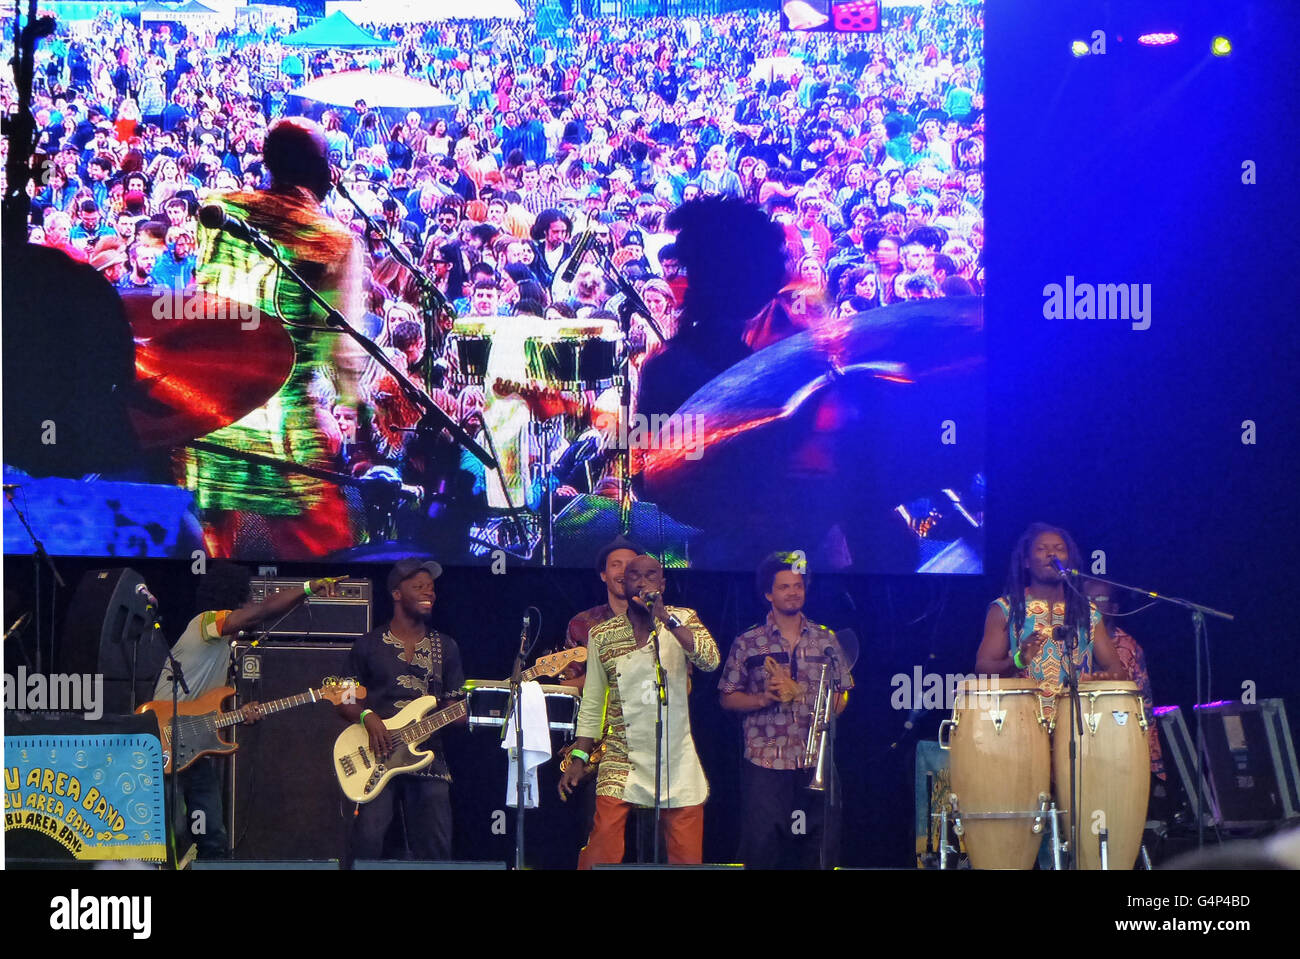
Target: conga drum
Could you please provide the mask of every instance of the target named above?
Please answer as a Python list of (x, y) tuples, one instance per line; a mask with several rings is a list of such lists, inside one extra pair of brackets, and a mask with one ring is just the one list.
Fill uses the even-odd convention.
[(950, 750), (951, 813), (964, 840), (972, 867), (982, 869), (1028, 869), (1033, 866), (1049, 819), (1047, 810), (1051, 776), (1049, 736), (1044, 722), (1036, 684), (1029, 680), (1013, 679), (990, 681), (967, 680), (957, 686), (952, 716), (940, 726), (939, 746)]
[(453, 385), (460, 387), (471, 385), (484, 386), (488, 362), (492, 345), (492, 340), (485, 322), (463, 319), (456, 321), (448, 338), (450, 343), (456, 352), (459, 370), (457, 375), (453, 376)]
[[(1080, 682), (1081, 731), (1078, 740), (1078, 791), (1081, 814), (1076, 858), (1080, 869), (1100, 870), (1100, 830), (1107, 831), (1108, 869), (1132, 869), (1138, 855), (1146, 819), (1149, 788), (1150, 760), (1146, 733), (1147, 721), (1136, 683), (1129, 681)], [(1069, 836), (1070, 784), (1069, 743), (1073, 717), (1068, 694), (1057, 697), (1053, 739), (1053, 767), (1058, 809), (1066, 811), (1064, 818), (1065, 836)]]

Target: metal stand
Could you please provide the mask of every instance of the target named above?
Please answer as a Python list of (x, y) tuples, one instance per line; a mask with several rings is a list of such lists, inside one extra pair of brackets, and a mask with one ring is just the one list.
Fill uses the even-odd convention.
[[(516, 779), (515, 799), (516, 805), (515, 868), (522, 871), (525, 867), (525, 780), (522, 688), (524, 665), (531, 647), (528, 636), (532, 607), (526, 612), (520, 639), (520, 644), (509, 683), (511, 700), (510, 712), (512, 712), (515, 726), (515, 755), (514, 760)], [(502, 734), (506, 731), (503, 725)]]
[(169, 648), (167, 656), (172, 675), (172, 713), (170, 723), (170, 733), (169, 754), (171, 769), (171, 792), (168, 807), (168, 828), (172, 835), (171, 850), (173, 870), (178, 868), (175, 812), (177, 799), (179, 766), (178, 757), (178, 748), (180, 737), (178, 721), (178, 711), (179, 694), (182, 689), (189, 696), (190, 690), (184, 678), (182, 669)]
[(667, 689), (659, 653), (658, 635), (659, 625), (652, 615), (651, 635), (649, 641), (654, 659), (656, 692), (655, 765), (653, 862), (657, 865), (660, 861), (661, 828), (663, 744), (665, 712), (668, 701)]
[(1051, 836), (1052, 849), (1053, 869), (1058, 871), (1062, 870), (1062, 848), (1059, 819), (1060, 812), (1057, 808), (1055, 802), (1052, 802), (1050, 808)]
[(592, 243), (590, 247), (606, 277), (612, 279), (623, 299), (617, 310), (621, 337), (618, 358), (618, 375), (622, 378), (619, 415), (623, 441), (619, 445), (619, 494), (621, 531), (625, 536), (630, 532), (632, 499), (631, 478), (631, 453), (626, 437), (631, 428), (630, 335), (632, 320), (637, 315), (643, 317), (659, 339), (666, 342), (666, 338), (649, 309), (634, 286), (612, 260), (602, 244)]
[(347, 189), (343, 180), (341, 176), (334, 182), (334, 188), (356, 209), (366, 226), (367, 236), (377, 236), (385, 245), (394, 259), (414, 276), (421, 290), (421, 310), (425, 333), (425, 353), (424, 372), (426, 385), (431, 383), (433, 374), (433, 357), (434, 327), (439, 317), (444, 316), (455, 321), (455, 312), (448, 300), (429, 275), (415, 265), (400, 246), (377, 224)]
[[(1187, 609), (1192, 615), (1195, 654), (1196, 698), (1198, 703), (1210, 701), (1209, 688), (1202, 689), (1202, 655), (1208, 656), (1208, 639), (1205, 622), (1206, 615), (1229, 621), (1235, 621), (1234, 615), (1184, 599), (1163, 595), (1154, 591), (1070, 569), (1065, 571), (1063, 578), (1067, 586), (1078, 591), (1075, 580), (1084, 579), (1114, 587), (1158, 601), (1173, 604)], [(1196, 762), (1195, 766), (1198, 848), (1204, 848), (1204, 812), (1206, 801), (1202, 769), (1205, 750), (1203, 722), (1200, 709), (1194, 709), (1197, 732)]]
[(542, 482), (541, 525), (542, 566), (554, 566), (554, 492), (552, 487), (554, 465), (551, 455), (551, 443), (556, 425), (550, 420), (541, 420), (533, 419), (530, 425), (530, 431), (536, 440), (540, 449)]
[[(40, 539), (36, 535), (25, 514), (16, 502), (13, 489), (6, 489), (4, 495), (20, 521), (33, 545), (34, 599), (33, 597), (34, 627), (36, 643), (35, 672), (42, 673), (42, 618), (41, 613), (42, 591), (42, 566), (47, 566), (52, 574), (53, 582), (51, 600), (51, 610), (55, 609), (58, 588), (66, 588), (66, 583), (62, 578)], [(54, 662), (53, 617), (50, 619), (50, 667), (53, 672)]]
[(1070, 826), (1069, 835), (1070, 869), (1079, 869), (1078, 845), (1079, 825), (1079, 772), (1078, 739), (1082, 723), (1081, 702), (1079, 693), (1078, 674), (1074, 656), (1077, 645), (1077, 637), (1072, 629), (1058, 625), (1053, 630), (1063, 644), (1065, 653), (1063, 658), (1067, 687), (1069, 691), (1071, 724), (1069, 742), (1069, 778), (1070, 800), (1068, 809)]
[(277, 247), (251, 226), (247, 225), (249, 244), (259, 253), (275, 262), (294, 283), (326, 314), (324, 327), (281, 320), (287, 326), (349, 335), (379, 366), (392, 376), (404, 394), (421, 412), (420, 428), (426, 428), (426, 424), (436, 424), (437, 428), (447, 430), (455, 440), (489, 469), (499, 469), (498, 462), (471, 437), (425, 393), (414, 385), (390, 360), (383, 349), (350, 325), (340, 312), (329, 304), (280, 254)]

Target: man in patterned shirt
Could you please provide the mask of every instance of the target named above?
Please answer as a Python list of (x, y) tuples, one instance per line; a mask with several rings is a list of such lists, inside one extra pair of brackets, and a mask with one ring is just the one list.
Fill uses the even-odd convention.
[[(597, 626), (626, 612), (628, 603), (623, 583), (624, 567), (642, 552), (635, 544), (620, 534), (599, 551), (596, 560), (596, 569), (605, 588), (606, 598), (604, 603), (579, 612), (568, 623), (564, 647), (568, 649), (579, 647), (587, 648), (590, 632)], [(590, 835), (595, 813), (595, 798), (592, 777), (599, 766), (587, 764), (588, 777), (577, 787), (581, 834), (584, 838)], [(584, 663), (574, 663), (567, 668), (560, 683), (582, 691), (585, 681), (586, 668)]]
[[(412, 558), (399, 561), (389, 573), (387, 584), (394, 603), (392, 622), (357, 639), (348, 657), (347, 674), (356, 678), (368, 690), (365, 700), (338, 706), (338, 711), (348, 722), (364, 722), (373, 754), (387, 757), (394, 745), (384, 721), (421, 696), (435, 696), (443, 706), (446, 698), (459, 698), (465, 682), (458, 644), (431, 626), (432, 609), (436, 599), (435, 580), (443, 572), (437, 562)], [(352, 859), (380, 859), (384, 837), (393, 819), (397, 802), (402, 804), (410, 854), (416, 859), (435, 860), (451, 858), (452, 817), (449, 793), (451, 778), (438, 734), (419, 745), (436, 753), (434, 761), (417, 772), (396, 776), (376, 798), (359, 807), (352, 834), (351, 855)]]
[(589, 635), (587, 670), (572, 762), (559, 783), (560, 796), (566, 799), (585, 774), (585, 760), (604, 729), (607, 749), (597, 776), (595, 820), (586, 846), (579, 856), (579, 869), (623, 860), (626, 817), (634, 806), (654, 806), (657, 702), (653, 640), (658, 649), (667, 696), (664, 714), (660, 802), (669, 863), (701, 863), (702, 857), (703, 805), (709, 790), (691, 735), (688, 707), (687, 662), (709, 673), (720, 665), (716, 644), (693, 610), (663, 605), (663, 566), (652, 556), (640, 555), (627, 564), (623, 573), (623, 587), (629, 602), (625, 613), (595, 627)]
[[(758, 568), (757, 588), (771, 606), (765, 621), (740, 635), (732, 645), (719, 685), (721, 707), (743, 714), (744, 752), (741, 775), (741, 837), (738, 857), (749, 868), (817, 868), (821, 862), (823, 836), (829, 831), (828, 862), (834, 859), (836, 825), (825, 821), (826, 805), (820, 795), (806, 790), (811, 773), (803, 763), (821, 664), (833, 652), (832, 670), (838, 670), (837, 716), (845, 707), (853, 682), (842, 647), (832, 631), (807, 619), (803, 612), (808, 576), (799, 554), (770, 554)], [(794, 813), (801, 811), (805, 830), (794, 831)]]

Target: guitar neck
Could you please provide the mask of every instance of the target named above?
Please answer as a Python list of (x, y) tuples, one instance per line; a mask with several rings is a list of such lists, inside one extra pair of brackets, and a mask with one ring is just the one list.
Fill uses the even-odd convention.
[(467, 715), (468, 700), (462, 700), (450, 706), (437, 712), (422, 721), (407, 727), (400, 735), (405, 742), (412, 745), (418, 744), (434, 732)]
[[(434, 732), (466, 716), (468, 711), (468, 699), (463, 699), (417, 723), (408, 727), (400, 734), (402, 739), (409, 744), (418, 744)], [(530, 668), (522, 674), (521, 681), (531, 681), (543, 672), (536, 668)]]
[[(299, 706), (319, 701), (321, 697), (315, 690), (309, 690), (302, 693), (292, 696), (259, 704), (261, 716), (265, 716)], [(221, 715), (215, 722), (216, 728), (224, 728), (245, 722), (248, 718), (246, 712), (248, 706)]]

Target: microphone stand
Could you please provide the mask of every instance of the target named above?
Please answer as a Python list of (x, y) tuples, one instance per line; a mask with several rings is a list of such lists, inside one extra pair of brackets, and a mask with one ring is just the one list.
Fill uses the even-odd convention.
[(176, 807), (179, 769), (178, 754), (179, 739), (178, 708), (179, 694), (182, 688), (186, 695), (190, 695), (190, 690), (184, 678), (183, 670), (169, 647), (167, 657), (172, 673), (172, 712), (170, 723), (171, 794), (168, 804), (168, 826), (172, 835), (171, 849), (172, 853), (172, 866), (174, 870), (178, 868), (178, 854), (175, 831), (176, 823)]
[(630, 534), (632, 497), (631, 482), (631, 452), (627, 442), (631, 412), (631, 381), (630, 372), (631, 354), (629, 346), (632, 321), (635, 316), (642, 316), (660, 341), (666, 342), (666, 337), (635, 287), (612, 260), (603, 244), (597, 243), (588, 249), (594, 249), (598, 263), (605, 277), (612, 280), (623, 298), (618, 307), (620, 338), (617, 366), (621, 382), (619, 415), (622, 432), (618, 458), (620, 478), (619, 494), (621, 533)]
[[(837, 793), (838, 789), (838, 776), (834, 758), (835, 735), (838, 715), (837, 706), (841, 693), (838, 664), (832, 647), (828, 646), (824, 649), (824, 653), (829, 659), (833, 677), (831, 687), (833, 691), (833, 698), (825, 730), (826, 741), (824, 747), (828, 763), (827, 780), (823, 797), (823, 817), (820, 847), (820, 868), (824, 871), (831, 868), (830, 857), (832, 818), (835, 810), (839, 805)], [(927, 820), (927, 843), (929, 843), (929, 820)], [(813, 717), (814, 723), (818, 717)]]
[(522, 676), (529, 646), (528, 635), (530, 617), (526, 612), (518, 649), (509, 683), (515, 729), (516, 817), (515, 869), (524, 870), (525, 832), (524, 744), (522, 700)]
[[(412, 274), (420, 285), (425, 333), (425, 383), (432, 383), (434, 365), (433, 350), (435, 317), (442, 316), (456, 319), (455, 310), (430, 276), (411, 261), (405, 252), (370, 216), (346, 187), (341, 176), (334, 184), (335, 189), (353, 206), (365, 224), (368, 235), (377, 235), (386, 246), (395, 260)], [(517, 534), (522, 542), (527, 540), (527, 533), (512, 503), (496, 452), (492, 448), (489, 461), (479, 457), (486, 467), (497, 472)], [(431, 431), (423, 417), (415, 429), (421, 433)], [(485, 422), (480, 421), (490, 448), (492, 444)], [(399, 377), (400, 384), (406, 377)]]
[(652, 608), (646, 607), (651, 621), (649, 643), (653, 657), (656, 693), (654, 816), (653, 862), (658, 865), (660, 861), (662, 795), (662, 778), (664, 726), (664, 713), (668, 703), (668, 692), (659, 652), (658, 633), (661, 625)]
[(454, 320), (455, 312), (445, 295), (426, 272), (417, 267), (403, 249), (372, 218), (349, 191), (340, 177), (333, 187), (354, 207), (366, 226), (367, 236), (377, 236), (385, 245), (394, 259), (411, 273), (420, 286), (422, 300), (430, 301), (432, 309), (422, 309), (425, 329), (425, 383), (431, 383), (433, 372), (433, 350), (435, 317), (446, 316)]
[[(440, 429), (446, 429), (460, 446), (466, 449), (488, 469), (499, 469), (498, 462), (471, 437), (445, 412), (398, 370), (379, 346), (359, 331), (353, 328), (338, 310), (332, 307), (280, 254), (273, 243), (251, 225), (241, 224), (240, 233), (246, 227), (248, 234), (247, 241), (259, 253), (276, 263), (292, 281), (296, 283), (325, 313), (329, 331), (347, 333), (383, 369), (392, 376), (408, 399), (421, 411), (421, 425), (433, 420)], [(281, 320), (287, 325), (310, 329), (323, 328)]]
[[(133, 652), (131, 665), (130, 692), (130, 713), (135, 714), (137, 706), (137, 688), (138, 654), (140, 645), (144, 638), (142, 635), (137, 635), (133, 641)], [(152, 624), (152, 629), (147, 631), (152, 635), (160, 630), (161, 624), (156, 608), (151, 602), (146, 604), (146, 614)]]
[[(66, 584), (41, 541), (34, 531), (22, 509), (18, 506), (12, 489), (6, 489), (4, 495), (20, 521), (33, 545), (34, 599), (34, 629), (36, 640), (36, 656), (35, 671), (39, 674), (42, 670), (42, 658), (41, 575), (42, 565), (48, 566), (53, 578), (53, 590), (51, 598), (51, 609), (55, 604), (58, 588), (66, 588)], [(54, 665), (54, 638), (50, 635), (51, 669)], [(50, 628), (52, 633), (53, 627), (53, 617), (51, 617)]]
[(1079, 869), (1078, 829), (1079, 825), (1079, 795), (1077, 746), (1079, 731), (1082, 724), (1081, 704), (1078, 679), (1073, 653), (1077, 647), (1077, 636), (1074, 630), (1058, 625), (1053, 628), (1053, 636), (1065, 647), (1064, 664), (1065, 680), (1069, 691), (1071, 720), (1069, 745), (1070, 833), (1070, 870)]
[[(1209, 702), (1210, 690), (1206, 688), (1202, 699), (1202, 653), (1208, 658), (1209, 653), (1205, 619), (1210, 616), (1231, 622), (1235, 620), (1235, 615), (1184, 599), (1165, 595), (1140, 587), (1111, 580), (1072, 569), (1067, 571), (1071, 577), (1101, 583), (1186, 609), (1191, 613), (1195, 654), (1195, 690), (1197, 700)], [(1194, 707), (1196, 731), (1196, 750), (1195, 771), (1196, 809), (1198, 832), (1198, 848), (1204, 848), (1204, 822), (1206, 797), (1204, 792), (1203, 773), (1203, 760), (1205, 749), (1202, 711), (1198, 704)]]

